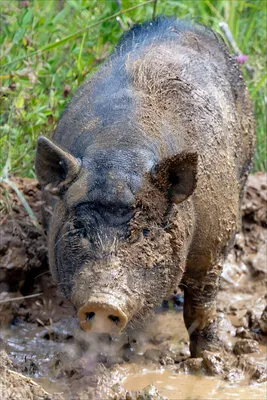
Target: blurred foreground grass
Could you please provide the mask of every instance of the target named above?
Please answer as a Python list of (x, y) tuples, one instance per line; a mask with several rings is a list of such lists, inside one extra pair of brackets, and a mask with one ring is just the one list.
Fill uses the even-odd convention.
[[(30, 1), (2, 0), (0, 4), (1, 10), (1, 75), (2, 85), (0, 89), (1, 121), (0, 148), (0, 175), (9, 158), (9, 172), (24, 176), (34, 177), (33, 162), (36, 138), (41, 134), (49, 135), (53, 130), (62, 111), (70, 96), (78, 85), (101, 64), (112, 50), (123, 32), (121, 25), (127, 26), (129, 19), (133, 22), (139, 22), (152, 18), (154, 3), (150, 2), (120, 15), (120, 23), (115, 17), (75, 35), (76, 32), (109, 17), (118, 12), (142, 4), (144, 0), (38, 0)], [(267, 15), (267, 0), (157, 0), (156, 14), (193, 17), (200, 22), (208, 25), (220, 33), (219, 22), (226, 21), (238, 46), (244, 54), (248, 56), (248, 62), (254, 69), (253, 79), (249, 77), (243, 66), (244, 73), (254, 104), (257, 123), (257, 147), (254, 170), (266, 170), (266, 143), (265, 139), (266, 121), (266, 77), (265, 58)], [(31, 52), (37, 52), (28, 58)]]

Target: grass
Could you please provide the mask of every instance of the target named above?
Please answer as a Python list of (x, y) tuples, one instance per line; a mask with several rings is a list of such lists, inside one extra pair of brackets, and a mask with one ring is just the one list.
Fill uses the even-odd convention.
[[(2, 85), (0, 89), (1, 121), (0, 148), (0, 175), (8, 160), (10, 165), (9, 172), (17, 175), (34, 177), (33, 162), (36, 139), (40, 134), (51, 135), (60, 115), (71, 95), (84, 79), (94, 72), (112, 50), (123, 32), (121, 23), (127, 26), (128, 21), (140, 22), (152, 17), (155, 4), (151, 2), (143, 5), (144, 0), (36, 0), (30, 1), (1, 0), (1, 75)], [(254, 75), (251, 79), (244, 68), (244, 73), (254, 104), (257, 126), (257, 148), (255, 156), (254, 170), (266, 170), (266, 143), (265, 139), (266, 117), (266, 80), (265, 57), (267, 17), (266, 0), (157, 0), (156, 14), (175, 15), (179, 17), (190, 16), (220, 32), (219, 22), (223, 21), (227, 22), (238, 46), (248, 57), (248, 62), (254, 69)], [(121, 24), (114, 18), (108, 18), (119, 12)], [(135, 8), (130, 11), (121, 13), (128, 8)]]

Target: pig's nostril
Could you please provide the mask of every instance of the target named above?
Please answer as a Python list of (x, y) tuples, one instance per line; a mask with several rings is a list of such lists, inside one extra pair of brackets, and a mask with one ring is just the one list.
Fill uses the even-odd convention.
[(122, 310), (116, 303), (118, 303), (118, 299), (114, 298), (110, 295), (102, 295), (102, 297), (90, 297), (86, 304), (78, 310), (78, 317), (80, 321), (80, 325), (83, 330), (90, 332), (112, 333), (116, 334), (120, 333), (125, 327), (127, 323), (128, 319), (126, 314)]
[(85, 315), (87, 323), (88, 322), (92, 320), (94, 318), (95, 314), (94, 312), (89, 312), (91, 313), (86, 313)]
[(110, 315), (109, 314), (108, 318), (117, 325), (120, 321), (120, 318), (118, 316)]

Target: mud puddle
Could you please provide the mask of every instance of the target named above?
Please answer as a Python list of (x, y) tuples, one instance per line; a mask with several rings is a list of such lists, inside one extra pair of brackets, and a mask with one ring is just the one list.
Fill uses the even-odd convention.
[[(263, 367), (266, 360), (266, 344), (263, 335), (257, 336), (258, 340), (248, 339), (250, 346), (248, 350), (243, 346), (237, 358), (233, 353), (236, 343), (243, 340), (236, 336), (237, 329), (232, 324), (228, 315), (221, 319), (221, 335), (231, 347), (229, 354), (224, 355), (218, 354), (219, 361), (209, 359), (210, 354), (203, 355), (201, 359), (189, 360), (188, 335), (182, 321), (182, 311), (171, 311), (158, 312), (144, 333), (117, 339), (110, 343), (79, 343), (79, 339), (74, 338), (77, 328), (75, 320), (66, 318), (47, 327), (39, 326), (32, 323), (19, 322), (10, 329), (1, 330), (1, 337), (13, 366), (21, 373), (30, 377), (48, 393), (52, 395), (56, 393), (64, 399), (138, 399), (139, 394), (145, 396), (146, 391), (152, 391), (152, 397), (141, 397), (139, 398), (200, 400), (219, 399), (264, 399), (267, 391)], [(95, 385), (95, 376), (100, 393), (92, 395), (88, 387)], [(99, 369), (99, 361), (106, 365)]]
[[(218, 319), (221, 337), (227, 349), (217, 353), (203, 352), (202, 358), (190, 359), (188, 337), (183, 321), (182, 312), (183, 293), (179, 290), (175, 302), (173, 296), (165, 305), (166, 309), (160, 308), (139, 332), (126, 332), (121, 338), (99, 337), (88, 340), (79, 331), (73, 308), (63, 299), (58, 296), (48, 271), (45, 238), (26, 213), (14, 193), (7, 187), (0, 188), (0, 380), (0, 399), (48, 399), (61, 400), (114, 399), (118, 400), (165, 399), (262, 399), (266, 399), (266, 345), (267, 341), (266, 274), (266, 232), (266, 174), (250, 176), (243, 206), (243, 230), (237, 235), (234, 248), (226, 261), (218, 297)], [(16, 179), (15, 182), (39, 218), (41, 202), (37, 181)], [(23, 299), (27, 295), (37, 295), (33, 298)], [(21, 296), (20, 301), (8, 301)]]
[(135, 390), (141, 390), (150, 385), (154, 385), (158, 390), (160, 394), (166, 397), (170, 400), (214, 400), (212, 399), (220, 400), (237, 399), (242, 400), (257, 399), (262, 400), (266, 398), (266, 385), (262, 384), (254, 384), (248, 387), (248, 382), (243, 383), (242, 385), (230, 384), (220, 379), (213, 377), (190, 375), (178, 375), (165, 370), (160, 370), (152, 372), (144, 370), (134, 372), (132, 367), (125, 373), (129, 376), (122, 381), (122, 387), (130, 391)]

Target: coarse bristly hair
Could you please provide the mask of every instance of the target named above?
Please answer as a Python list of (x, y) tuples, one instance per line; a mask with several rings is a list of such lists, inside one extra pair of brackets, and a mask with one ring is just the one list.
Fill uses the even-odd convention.
[(124, 55), (127, 53), (137, 49), (143, 50), (142, 49), (151, 45), (155, 42), (173, 41), (178, 42), (182, 40), (184, 32), (200, 35), (219, 44), (220, 43), (224, 42), (222, 36), (208, 27), (203, 25), (199, 22), (190, 20), (185, 18), (181, 19), (177, 19), (174, 17), (168, 17), (164, 15), (159, 15), (155, 20), (151, 20), (136, 24), (122, 36), (115, 48), (113, 55), (115, 57)]

